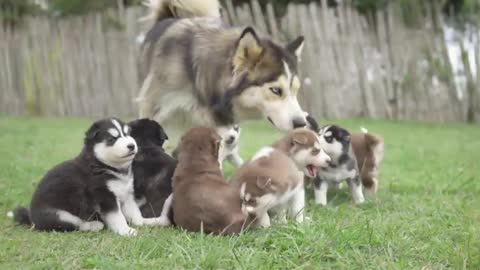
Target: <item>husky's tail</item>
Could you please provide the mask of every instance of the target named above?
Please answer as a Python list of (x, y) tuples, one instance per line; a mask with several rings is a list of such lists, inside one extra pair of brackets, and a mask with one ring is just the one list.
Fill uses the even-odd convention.
[(30, 210), (24, 207), (19, 207), (12, 211), (9, 211), (7, 214), (8, 217), (13, 219), (13, 220), (19, 224), (24, 225), (32, 225), (32, 223), (30, 217)]
[(181, 18), (204, 17), (211, 17), (220, 18), (220, 10), (221, 6), (218, 0), (145, 0), (144, 4), (150, 9), (150, 14), (142, 19), (143, 20), (159, 21), (164, 19), (171, 18)]
[(371, 193), (376, 193), (378, 186), (378, 181), (377, 177), (378, 173), (378, 167), (384, 156), (384, 142), (383, 138), (373, 134), (369, 133), (367, 129), (362, 127), (361, 130), (363, 134), (364, 132), (365, 138), (366, 146), (369, 151), (373, 154), (373, 158), (372, 162), (375, 168), (375, 170), (367, 175), (362, 175), (362, 183), (365, 188)]

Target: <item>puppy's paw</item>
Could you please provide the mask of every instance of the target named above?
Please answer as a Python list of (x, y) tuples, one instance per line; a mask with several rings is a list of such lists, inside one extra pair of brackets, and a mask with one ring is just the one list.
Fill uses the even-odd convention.
[(79, 229), (82, 231), (87, 231), (96, 232), (100, 231), (104, 228), (104, 224), (102, 222), (98, 221), (88, 221), (90, 222), (85, 222), (82, 224), (81, 224)]
[(354, 204), (357, 205), (363, 204), (365, 201), (364, 197), (362, 196), (354, 199)]
[(315, 200), (315, 204), (321, 207), (326, 207), (327, 205), (327, 204), (326, 200)]
[(145, 218), (144, 221), (144, 225), (153, 226), (168, 226), (172, 224), (168, 217), (162, 216), (155, 218)]
[(125, 227), (125, 228), (118, 231), (118, 234), (122, 236), (126, 236), (131, 237), (138, 235), (137, 230), (136, 230), (130, 227)]

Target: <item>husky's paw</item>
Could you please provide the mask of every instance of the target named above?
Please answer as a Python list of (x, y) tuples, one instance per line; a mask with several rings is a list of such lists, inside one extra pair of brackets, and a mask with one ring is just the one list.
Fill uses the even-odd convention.
[(82, 231), (87, 231), (96, 232), (100, 231), (104, 228), (104, 224), (102, 222), (98, 221), (88, 221), (90, 222), (85, 222), (82, 224), (81, 224), (79, 229)]
[(168, 226), (172, 224), (170, 220), (166, 217), (165, 216), (161, 216), (157, 218), (145, 218), (144, 221), (144, 225), (151, 226)]
[(362, 197), (364, 196), (360, 197), (354, 200), (354, 204), (357, 205), (363, 204), (365, 201), (364, 197)]
[(134, 229), (130, 227), (125, 227), (125, 228), (118, 231), (117, 233), (122, 236), (126, 236), (130, 237), (138, 235), (137, 234), (137, 230)]

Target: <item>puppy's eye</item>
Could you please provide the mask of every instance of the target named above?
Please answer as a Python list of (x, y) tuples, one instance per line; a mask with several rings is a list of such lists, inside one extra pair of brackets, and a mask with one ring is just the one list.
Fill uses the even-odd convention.
[(333, 141), (333, 137), (329, 136), (330, 137), (325, 137), (325, 139), (327, 143), (331, 143)]
[(278, 96), (281, 96), (282, 94), (282, 89), (278, 87), (271, 87), (270, 90), (272, 93)]
[(107, 139), (107, 143), (110, 144), (114, 144), (116, 140), (116, 138), (112, 137), (111, 137)]
[(311, 153), (313, 153), (311, 154), (315, 156), (318, 155), (320, 153), (320, 149), (313, 149)]

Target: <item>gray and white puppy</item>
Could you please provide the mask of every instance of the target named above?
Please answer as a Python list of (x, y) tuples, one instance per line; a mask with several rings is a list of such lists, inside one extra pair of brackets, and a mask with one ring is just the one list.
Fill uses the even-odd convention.
[(231, 126), (217, 127), (216, 129), (217, 133), (222, 137), (221, 147), (219, 153), (219, 161), (221, 169), (224, 161), (227, 160), (236, 168), (240, 167), (244, 162), (242, 158), (240, 157), (239, 152), (239, 141), (241, 130), (239, 125), (235, 125)]
[(319, 137), (320, 147), (330, 156), (331, 160), (328, 167), (319, 169), (316, 179), (314, 179), (315, 203), (324, 206), (327, 204), (327, 192), (330, 187), (338, 188), (339, 184), (345, 180), (349, 186), (352, 194), (352, 199), (355, 204), (360, 204), (364, 202), (364, 198), (362, 188), (362, 184), (356, 159), (351, 142), (351, 135), (347, 130), (335, 125), (327, 125), (318, 130)]

